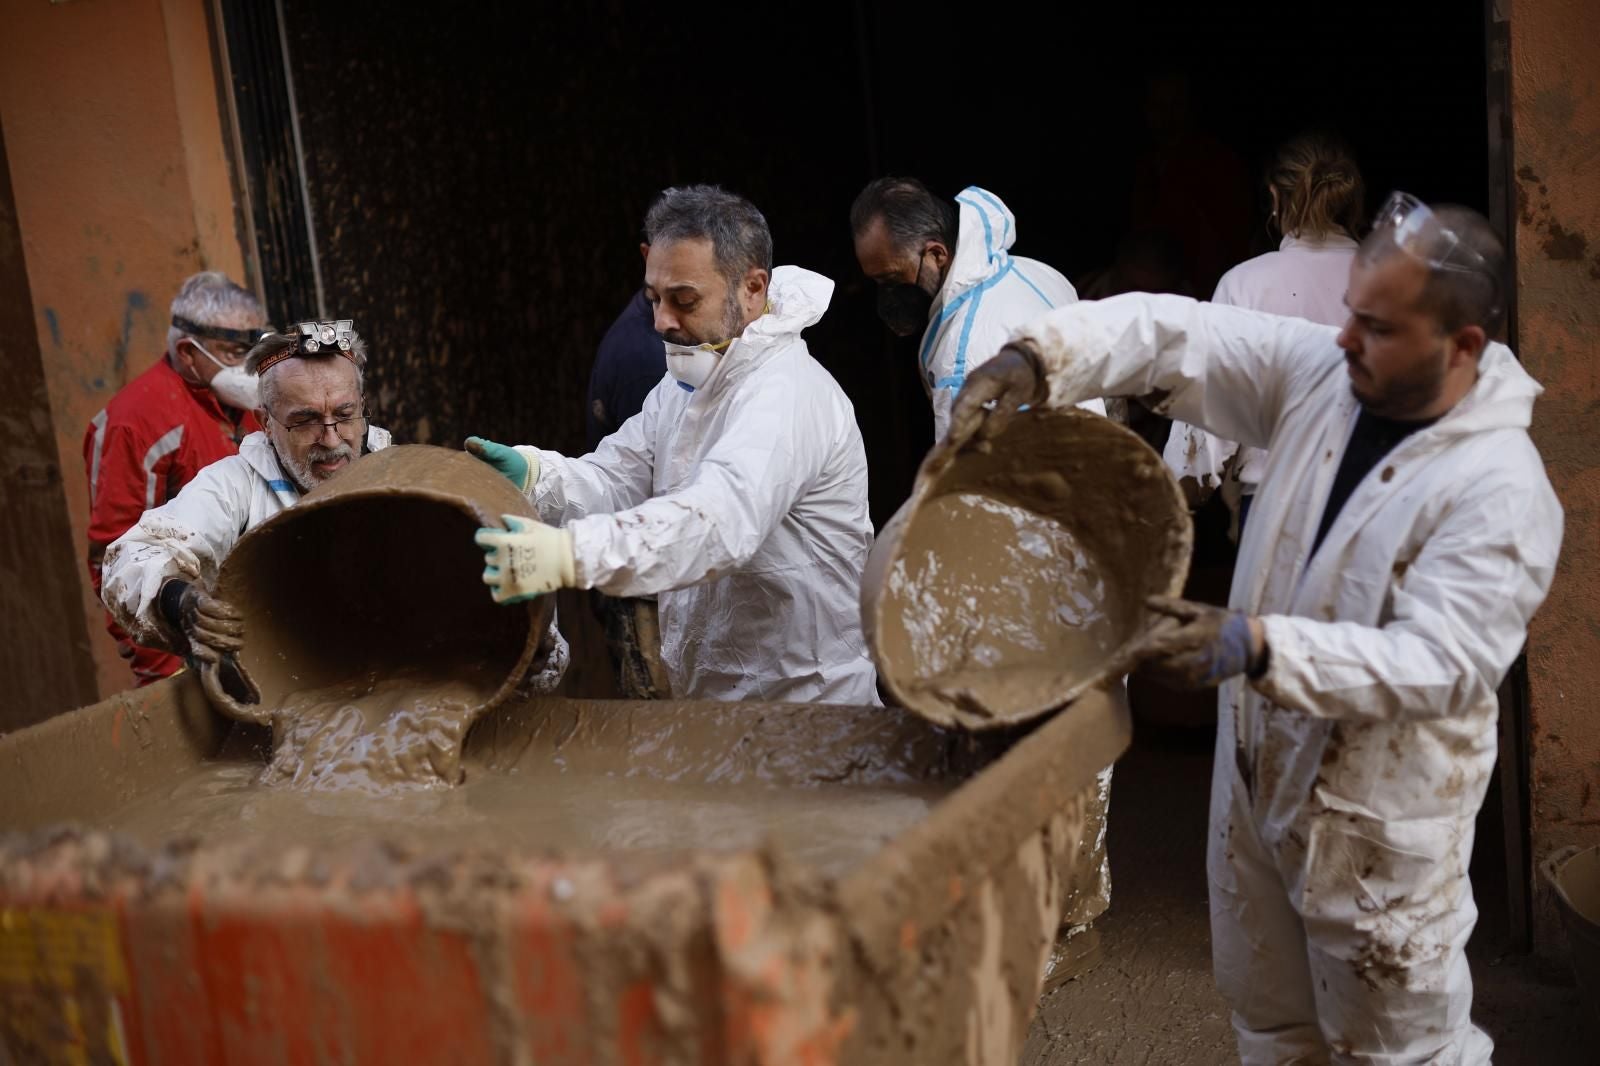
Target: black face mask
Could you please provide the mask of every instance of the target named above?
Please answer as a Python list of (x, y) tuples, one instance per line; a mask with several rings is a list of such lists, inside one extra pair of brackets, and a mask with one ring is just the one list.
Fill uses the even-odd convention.
[(877, 313), (886, 326), (895, 334), (902, 337), (915, 335), (926, 327), (934, 298), (920, 286), (922, 264), (920, 256), (915, 283), (897, 283), (880, 286), (877, 301)]

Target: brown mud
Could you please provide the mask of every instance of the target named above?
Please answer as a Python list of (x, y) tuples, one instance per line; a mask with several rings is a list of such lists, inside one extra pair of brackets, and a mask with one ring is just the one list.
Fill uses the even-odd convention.
[[(501, 708), (474, 734), (463, 761), (455, 738), (395, 725), (407, 719), (437, 728), (442, 715), (407, 707), (376, 721), (359, 721), (376, 706), (391, 707), (409, 691), (404, 681), (379, 685), (364, 701), (311, 704), (294, 698), (290, 730), (275, 730), (272, 760), (264, 772), (247, 738), (237, 737), (216, 759), (192, 764), (155, 788), (97, 819), (93, 827), (127, 835), (148, 848), (179, 838), (208, 846), (248, 840), (253, 850), (271, 851), (309, 845), (333, 854), (379, 840), (409, 852), (434, 854), (474, 849), (528, 853), (683, 853), (701, 849), (732, 851), (769, 846), (817, 874), (840, 877), (921, 819), (973, 769), (1001, 750), (999, 744), (944, 733), (907, 716), (862, 708), (714, 706), (670, 703), (586, 705), (544, 701)], [(395, 780), (460, 779), (459, 789), (395, 788)]]
[(511, 850), (521, 853), (686, 853), (702, 847), (733, 851), (770, 845), (814, 873), (840, 877), (921, 818), (948, 789), (937, 784), (806, 788), (711, 784), (546, 769), (472, 775), (462, 787), (434, 792), (414, 790), (377, 796), (370, 791), (311, 793), (259, 786), (259, 766), (251, 763), (217, 763), (201, 765), (166, 789), (112, 814), (105, 827), (152, 847), (176, 836), (216, 844), (245, 834), (255, 846), (273, 848), (313, 842), (330, 850), (361, 846), (377, 837), (409, 852), (436, 853), (458, 849)]
[(481, 580), (483, 556), (472, 540), (478, 526), (502, 526), (502, 514), (529, 515), (532, 507), (498, 472), (464, 452), (417, 445), (392, 447), (367, 456), (243, 538), (221, 567), (217, 592), (244, 615), (245, 646), (237, 665), (261, 697), (255, 704), (214, 697), (219, 709), (231, 716), (273, 726), (275, 752), (263, 782), (300, 788), (382, 791), (453, 786), (462, 780), (462, 746), (473, 722), (511, 693), (532, 663), (553, 611), (549, 597), (510, 607), (495, 604)]

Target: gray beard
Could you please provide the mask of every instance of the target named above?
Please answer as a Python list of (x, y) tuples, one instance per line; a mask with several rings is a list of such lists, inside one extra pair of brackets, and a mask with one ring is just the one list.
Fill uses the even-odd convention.
[(354, 448), (347, 444), (330, 450), (318, 444), (311, 449), (303, 466), (296, 463), (273, 446), (281, 468), (286, 472), (302, 492), (308, 492), (323, 480), (316, 477), (311, 470), (311, 464), (347, 455), (352, 462), (358, 454)]

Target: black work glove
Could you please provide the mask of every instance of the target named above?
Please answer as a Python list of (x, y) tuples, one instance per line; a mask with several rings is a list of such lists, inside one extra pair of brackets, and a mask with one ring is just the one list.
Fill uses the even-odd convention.
[(237, 652), (243, 648), (243, 621), (237, 611), (224, 601), (212, 596), (199, 585), (177, 580), (167, 581), (161, 590), (159, 604), (162, 615), (172, 630), (181, 634), (188, 645), (189, 655), (196, 660), (216, 663), (224, 654)]

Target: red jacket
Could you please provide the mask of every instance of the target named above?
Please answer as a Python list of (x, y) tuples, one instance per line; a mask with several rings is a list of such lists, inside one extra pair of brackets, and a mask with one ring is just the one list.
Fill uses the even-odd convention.
[[(93, 587), (98, 596), (101, 585), (101, 561), (108, 546), (135, 524), (143, 511), (171, 500), (205, 465), (238, 452), (238, 440), (261, 428), (252, 413), (235, 411), (222, 405), (208, 386), (187, 383), (164, 357), (121, 389), (91, 422), (84, 438), (84, 455), (89, 486), (88, 564)], [(182, 659), (165, 651), (137, 646), (107, 614), (107, 626), (141, 686), (170, 675), (182, 667)]]

